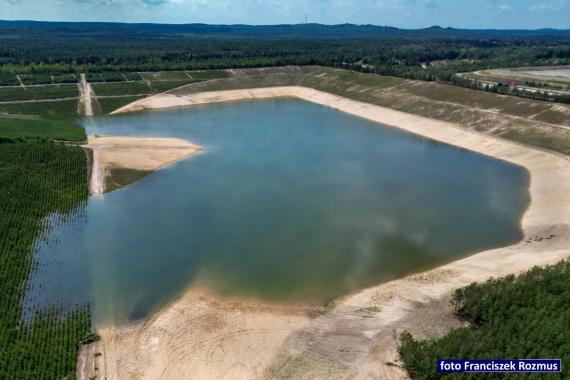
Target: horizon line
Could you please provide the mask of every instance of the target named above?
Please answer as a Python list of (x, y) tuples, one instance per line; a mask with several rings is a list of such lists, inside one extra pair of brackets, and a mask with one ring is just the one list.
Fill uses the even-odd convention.
[(246, 24), (242, 23), (228, 24), (222, 23), (218, 24), (214, 23), (203, 23), (199, 22), (179, 23), (151, 22), (131, 22), (109, 21), (72, 21), (50, 20), (16, 19), (0, 19), (0, 22), (5, 22), (9, 23), (14, 22), (47, 23), (86, 24), (104, 24), (127, 25), (154, 25), (177, 26), (189, 26), (193, 25), (214, 26), (223, 26), (227, 27), (236, 26), (259, 27), (284, 26), (305, 26), (309, 25), (316, 26), (334, 27), (341, 26), (370, 27), (392, 29), (414, 31), (434, 29), (449, 30), (478, 31), (542, 31), (546, 30), (561, 31), (570, 31), (570, 27), (566, 28), (549, 27), (533, 28), (506, 28), (502, 29), (494, 28), (481, 28), (481, 29), (435, 25), (415, 28), (407, 28), (387, 25), (369, 24), (371, 23), (362, 24), (346, 22), (333, 24), (317, 23), (288, 23), (266, 24)]

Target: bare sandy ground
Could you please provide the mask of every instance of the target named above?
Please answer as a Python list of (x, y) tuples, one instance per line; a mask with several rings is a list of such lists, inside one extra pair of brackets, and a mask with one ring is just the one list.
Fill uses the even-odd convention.
[(105, 136), (99, 137), (89, 136), (87, 147), (93, 151), (93, 161), (91, 183), (91, 194), (103, 194), (105, 190), (105, 177), (109, 175), (110, 168), (122, 168), (143, 171), (154, 171), (178, 161), (189, 157), (200, 152), (202, 148), (183, 139), (171, 138), (152, 138)]
[[(160, 108), (220, 101), (264, 98), (276, 96), (292, 96), (327, 106), (439, 141), (451, 144), (525, 167), (531, 175), (530, 192), (532, 201), (521, 222), (525, 237), (516, 245), (482, 252), (435, 269), (359, 291), (342, 298), (321, 312), (219, 298), (191, 288), (185, 295), (147, 322), (132, 326), (101, 329), (102, 340), (98, 345), (82, 348), (80, 360), (80, 379), (95, 375), (107, 379), (255, 379), (259, 378), (292, 379), (405, 379), (407, 375), (400, 365), (397, 350), (398, 334), (407, 329), (417, 337), (435, 337), (460, 324), (453, 316), (448, 304), (449, 296), (454, 289), (473, 282), (526, 270), (533, 266), (553, 263), (570, 256), (570, 161), (565, 157), (463, 129), (453, 125), (339, 97), (310, 89), (297, 87), (278, 88), (206, 93), (182, 97), (160, 95), (142, 100), (123, 108), (121, 112), (150, 108)], [(96, 359), (98, 371), (88, 371)]]
[(80, 101), (78, 106), (79, 108), (78, 113), (83, 113), (84, 115), (89, 117), (94, 115), (93, 106), (93, 93), (92, 89), (90, 85), (86, 80), (86, 76), (83, 72), (80, 76), (80, 81), (78, 84), (80, 92)]

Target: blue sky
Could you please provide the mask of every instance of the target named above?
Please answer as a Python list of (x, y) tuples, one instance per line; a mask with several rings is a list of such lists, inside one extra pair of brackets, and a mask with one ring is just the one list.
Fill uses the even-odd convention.
[(316, 22), (328, 24), (347, 23), (386, 25), (408, 28), (417, 28), (435, 25), (470, 28), (540, 28), (545, 27), (570, 28), (570, 0), (0, 0), (0, 19), (26, 19), (60, 21), (106, 21), (129, 22), (182, 23), (201, 22), (205, 23), (228, 24), (242, 23), (253, 24), (301, 23), (307, 14), (309, 22)]

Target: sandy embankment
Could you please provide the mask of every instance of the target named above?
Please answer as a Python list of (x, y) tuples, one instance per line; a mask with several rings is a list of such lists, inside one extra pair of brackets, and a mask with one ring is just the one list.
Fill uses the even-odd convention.
[[(81, 363), (97, 361), (99, 378), (116, 379), (196, 379), (317, 378), (396, 379), (406, 378), (406, 373), (398, 366), (397, 339), (400, 332), (408, 330), (418, 337), (438, 336), (457, 324), (448, 305), (448, 298), (453, 289), (491, 277), (521, 272), (533, 266), (553, 263), (570, 256), (570, 161), (565, 157), (470, 131), (450, 124), (347, 99), (307, 88), (295, 87), (274, 88), (205, 93), (178, 97), (166, 94), (144, 99), (123, 108), (119, 112), (233, 100), (241, 100), (283, 96), (296, 97), (409, 131), (435, 140), (451, 144), (525, 167), (531, 175), (530, 192), (532, 201), (521, 222), (525, 237), (521, 243), (508, 247), (486, 251), (429, 271), (359, 291), (338, 300), (333, 307), (321, 314), (238, 301), (220, 299), (192, 290), (147, 322), (139, 325), (101, 330), (102, 342), (82, 351)], [(84, 378), (94, 372), (83, 371)], [(103, 356), (93, 356), (100, 351)]]
[(194, 155), (200, 152), (202, 148), (183, 139), (171, 138), (123, 137), (115, 136), (89, 136), (87, 147), (93, 151), (93, 162), (90, 188), (92, 194), (103, 194), (106, 190), (106, 185), (113, 170), (118, 169), (125, 169), (143, 172), (154, 171), (178, 161)]

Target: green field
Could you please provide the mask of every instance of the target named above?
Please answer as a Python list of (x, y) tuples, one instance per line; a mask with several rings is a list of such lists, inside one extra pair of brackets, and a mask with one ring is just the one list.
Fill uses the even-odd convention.
[(123, 76), (129, 81), (138, 81), (143, 80), (143, 77), (138, 73), (132, 72), (128, 72), (130, 73), (123, 73)]
[(73, 122), (66, 120), (25, 119), (17, 119), (0, 117), (0, 141), (7, 142), (50, 142), (58, 140), (74, 141), (79, 142), (86, 140), (85, 130)]
[(171, 90), (179, 87), (198, 82), (197, 80), (185, 80), (181, 81), (153, 81), (149, 82), (152, 89), (154, 93), (163, 92)]
[(8, 74), (0, 73), (0, 86), (19, 86), (20, 84), (15, 75), (11, 74)]
[(0, 115), (4, 114), (13, 115), (27, 115), (40, 116), (50, 118), (77, 118), (78, 116), (77, 112), (78, 104), (78, 100), (66, 100), (64, 101), (36, 102), (24, 103), (16, 103), (4, 104), (0, 103)]
[(140, 96), (134, 95), (136, 96), (116, 97), (108, 97), (98, 98), (97, 100), (100, 106), (101, 112), (103, 114), (108, 114), (128, 104), (144, 97), (144, 95), (138, 95)]
[(190, 71), (189, 74), (194, 80), (205, 80), (220, 79), (229, 77), (229, 76), (228, 72), (224, 71)]
[(23, 84), (26, 85), (52, 84), (52, 76), (49, 74), (33, 74), (29, 75), (21, 75), (20, 78)]
[(79, 97), (79, 90), (76, 84), (62, 84), (60, 85), (54, 85), (35, 87), (0, 87), (0, 102), (14, 101), (33, 100), (67, 98)]
[[(501, 279), (492, 279), (484, 283), (474, 283), (467, 287), (456, 290), (452, 298), (452, 303), (458, 316), (463, 320), (469, 321), (470, 327), (456, 328), (443, 337), (435, 340), (417, 341), (407, 332), (402, 335), (401, 356), (409, 373), (413, 379), (474, 379), (483, 377), (472, 374), (435, 374), (437, 358), (480, 359), (509, 358), (515, 359), (530, 358), (561, 358), (564, 363), (570, 363), (570, 309), (568, 305), (570, 297), (570, 262), (564, 261), (556, 265), (544, 268), (535, 268), (518, 277), (512, 275)], [(502, 374), (494, 376), (490, 375), (483, 378), (548, 379), (568, 378), (570, 371), (563, 363), (561, 374), (532, 374), (506, 376)]]
[(97, 96), (131, 95), (150, 94), (152, 90), (144, 80), (140, 82), (127, 82), (105, 83), (94, 83), (90, 85)]
[(124, 95), (147, 95), (170, 90), (182, 86), (197, 82), (194, 80), (187, 79), (180, 81), (176, 80), (160, 81), (162, 80), (149, 81), (105, 83), (96, 83), (90, 84), (97, 97)]
[(191, 79), (188, 74), (184, 71), (163, 71), (161, 72), (143, 72), (139, 73), (144, 80), (150, 80), (148, 81), (157, 80), (189, 80)]
[(53, 82), (54, 84), (63, 83), (77, 83), (79, 79), (79, 75), (77, 74), (60, 74), (62, 75), (57, 75), (53, 76)]

